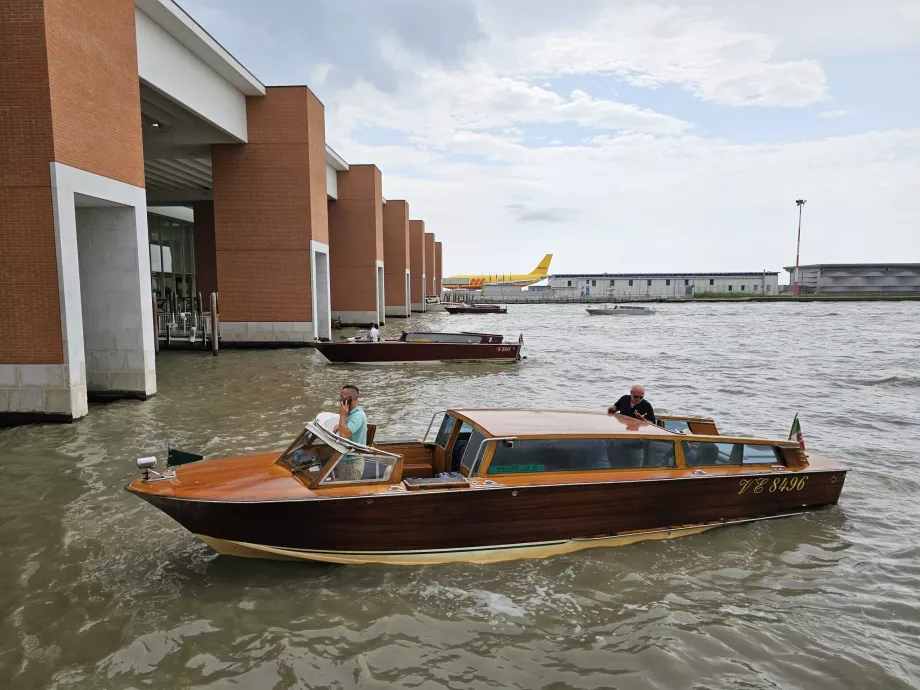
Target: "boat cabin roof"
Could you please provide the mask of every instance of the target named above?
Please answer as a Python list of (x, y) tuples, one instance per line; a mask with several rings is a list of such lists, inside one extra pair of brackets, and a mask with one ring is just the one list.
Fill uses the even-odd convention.
[(673, 438), (674, 433), (649, 422), (619, 415), (602, 412), (565, 411), (559, 410), (494, 409), (467, 409), (463, 410), (448, 410), (448, 413), (463, 417), (486, 432), (488, 436), (499, 437), (530, 436), (536, 437), (583, 436), (605, 436), (627, 434)]

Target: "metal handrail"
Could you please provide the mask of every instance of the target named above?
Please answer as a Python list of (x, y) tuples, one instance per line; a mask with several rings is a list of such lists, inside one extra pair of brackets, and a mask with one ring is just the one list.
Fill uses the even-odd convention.
[(435, 418), (440, 414), (445, 414), (449, 411), (446, 409), (438, 410), (433, 414), (430, 422), (427, 428), (425, 433), (422, 438), (422, 443), (425, 443), (432, 427), (434, 423)]
[(481, 461), (481, 457), (483, 450), (485, 444), (495, 441), (510, 441), (517, 440), (517, 437), (512, 436), (508, 437), (493, 437), (485, 438), (481, 441), (468, 474), (469, 477), (475, 476), (473, 471), (478, 470), (478, 466)]

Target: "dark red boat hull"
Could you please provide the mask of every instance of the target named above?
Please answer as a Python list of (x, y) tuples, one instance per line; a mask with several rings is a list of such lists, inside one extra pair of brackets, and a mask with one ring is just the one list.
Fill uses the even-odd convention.
[[(234, 502), (189, 500), (149, 494), (138, 494), (196, 535), (287, 549), (369, 552), (482, 547), (571, 539), (585, 539), (642, 531), (789, 515), (837, 503), (846, 476), (845, 470), (794, 473), (809, 478), (801, 491), (739, 492), (739, 476), (559, 485), (525, 486), (373, 495), (344, 498)], [(778, 475), (767, 474), (768, 482)]]
[(423, 362), (468, 361), (509, 363), (519, 360), (521, 344), (451, 343), (436, 343), (392, 341), (373, 342), (319, 342), (314, 345), (331, 363), (412, 363)]
[(443, 305), (446, 311), (451, 314), (507, 314), (507, 308), (503, 307), (475, 307), (462, 305), (454, 306)]

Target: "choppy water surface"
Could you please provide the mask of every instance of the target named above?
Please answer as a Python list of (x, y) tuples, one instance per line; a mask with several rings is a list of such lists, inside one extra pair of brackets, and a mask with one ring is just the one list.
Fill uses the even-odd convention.
[[(154, 400), (97, 406), (78, 424), (0, 430), (0, 688), (232, 688), (381, 687), (444, 688), (906, 688), (920, 686), (920, 304), (662, 305), (655, 317), (589, 317), (579, 305), (510, 306), (508, 316), (417, 316), (413, 327), (480, 329), (525, 336), (526, 362), (511, 366), (329, 367), (314, 350), (223, 352), (219, 355), (166, 353), (157, 360), (159, 394)], [(446, 406), (526, 406), (600, 409), (641, 381), (657, 411), (712, 414), (724, 432), (784, 437), (797, 410), (809, 449), (845, 461), (852, 468), (839, 506), (806, 516), (718, 530), (682, 539), (490, 566), (346, 567), (220, 558), (169, 519), (122, 489), (135, 476), (134, 457), (163, 452), (166, 441), (211, 457), (282, 446), (320, 409), (332, 409), (341, 383), (355, 381), (380, 437), (422, 434), (433, 410)], [(383, 335), (394, 335), (406, 322), (393, 321)]]

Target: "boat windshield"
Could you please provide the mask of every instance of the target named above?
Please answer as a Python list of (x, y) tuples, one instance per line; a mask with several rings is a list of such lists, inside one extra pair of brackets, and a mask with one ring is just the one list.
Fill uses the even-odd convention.
[(448, 442), (456, 420), (454, 416), (449, 414), (445, 414), (435, 440), (435, 445), (441, 448), (446, 448)]
[(473, 428), (465, 447), (461, 462), (461, 467), (467, 470), (466, 474), (468, 477), (471, 473), (476, 460), (479, 456), (480, 447), (485, 439), (484, 434), (477, 429)]
[(366, 453), (349, 453), (339, 455), (330, 471), (326, 473), (319, 486), (328, 486), (358, 483), (389, 482), (400, 456), (394, 455), (381, 455)]
[(284, 453), (280, 460), (293, 469), (305, 469), (318, 472), (326, 462), (332, 458), (336, 451), (315, 434), (306, 428)]

